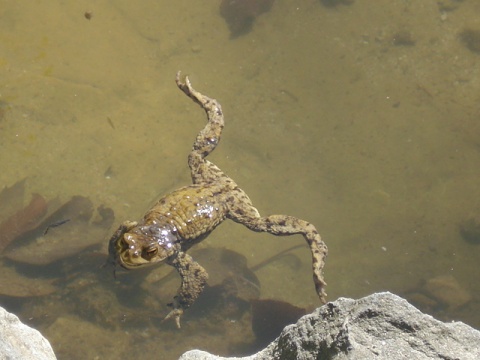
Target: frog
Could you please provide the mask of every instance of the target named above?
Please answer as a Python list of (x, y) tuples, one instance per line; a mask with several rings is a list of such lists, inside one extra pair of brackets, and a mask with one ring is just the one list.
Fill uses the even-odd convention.
[(110, 238), (108, 246), (108, 262), (128, 270), (141, 268), (148, 265), (165, 263), (176, 269), (182, 281), (172, 303), (166, 304), (172, 309), (163, 320), (173, 319), (177, 327), (181, 327), (180, 320), (185, 311), (194, 303), (203, 291), (208, 279), (207, 271), (188, 254), (187, 250), (207, 237), (219, 224), (228, 219), (243, 225), (254, 232), (264, 232), (279, 236), (302, 234), (311, 250), (313, 279), (315, 289), (321, 303), (326, 303), (325, 283), (323, 272), (328, 250), (315, 226), (311, 223), (296, 217), (287, 215), (277, 215), (261, 216), (248, 196), (231, 177), (227, 176), (220, 168), (205, 158), (218, 146), (225, 125), (224, 116), (221, 105), (218, 101), (199, 92), (193, 88), (188, 76), (182, 79), (181, 72), (177, 72), (175, 80), (177, 87), (204, 110), (207, 116), (207, 123), (197, 135), (188, 159), (192, 184), (180, 188), (160, 198), (145, 214), (140, 221), (125, 220)]

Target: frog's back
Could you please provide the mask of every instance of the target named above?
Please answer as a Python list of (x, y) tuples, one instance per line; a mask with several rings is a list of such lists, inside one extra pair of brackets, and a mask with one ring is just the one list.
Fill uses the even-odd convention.
[(226, 190), (215, 184), (196, 184), (183, 187), (173, 192), (162, 198), (145, 214), (143, 222), (148, 225), (155, 224), (169, 224), (172, 228), (184, 240), (192, 240), (197, 238), (210, 232), (225, 219), (227, 210), (222, 194)]

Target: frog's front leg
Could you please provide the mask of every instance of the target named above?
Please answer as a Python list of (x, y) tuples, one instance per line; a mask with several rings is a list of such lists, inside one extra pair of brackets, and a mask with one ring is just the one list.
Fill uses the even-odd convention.
[(181, 277), (181, 285), (174, 299), (173, 303), (168, 304), (174, 308), (165, 318), (164, 320), (174, 318), (178, 328), (180, 328), (180, 318), (183, 313), (183, 311), (192, 305), (202, 292), (208, 278), (208, 275), (205, 269), (193, 260), (191, 256), (183, 252), (179, 252), (173, 257), (167, 260), (168, 264), (175, 267)]

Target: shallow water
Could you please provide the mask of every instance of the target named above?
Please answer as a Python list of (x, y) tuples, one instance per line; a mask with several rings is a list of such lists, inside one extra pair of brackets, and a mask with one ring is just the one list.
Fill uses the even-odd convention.
[[(194, 138), (205, 121), (203, 111), (175, 88), (174, 77), (178, 69), (189, 75), (196, 89), (221, 101), (227, 124), (220, 145), (210, 158), (241, 185), (263, 214), (284, 213), (301, 217), (315, 224), (330, 250), (325, 272), (329, 301), (341, 297), (360, 297), (382, 289), (416, 299), (420, 308), (443, 320), (461, 320), (480, 328), (479, 246), (465, 242), (459, 233), (459, 225), (471, 216), (480, 216), (480, 150), (477, 94), (480, 89), (479, 56), (474, 39), (460, 36), (464, 30), (480, 30), (477, 21), (480, 6), (474, 1), (423, 1), (377, 0), (375, 7), (359, 0), (350, 5), (325, 6), (321, 1), (299, 2), (277, 1), (270, 11), (257, 18), (250, 33), (231, 40), (227, 25), (219, 13), (219, 2), (159, 1), (99, 1), (89, 7), (57, 1), (40, 1), (27, 5), (14, 1), (2, 1), (0, 19), (0, 185), (10, 185), (26, 177), (30, 192), (38, 192), (50, 199), (57, 197), (65, 201), (74, 195), (86, 196), (115, 210), (116, 222), (138, 218), (158, 195), (190, 182), (186, 159)], [(13, 307), (25, 321), (32, 323), (48, 337), (60, 359), (73, 359), (80, 349), (88, 349), (88, 358), (114, 359), (126, 351), (142, 352), (145, 358), (175, 358), (183, 351), (197, 347), (223, 354), (249, 352), (237, 343), (253, 341), (247, 312), (239, 319), (226, 319), (206, 328), (201, 316), (186, 318), (182, 331), (158, 321), (114, 324), (109, 328), (68, 308), (43, 308), (44, 320), (30, 319), (36, 300), (15, 307), (6, 297), (1, 305)], [(293, 251), (301, 264), (277, 261), (256, 271), (261, 284), (261, 297), (286, 301), (301, 307), (314, 308), (318, 303), (311, 280), (309, 252), (306, 248)], [(304, 242), (301, 237), (280, 238), (250, 232), (237, 224), (224, 223), (199, 247), (226, 247), (245, 255), (251, 267), (289, 247)], [(434, 305), (424, 298), (428, 282), (440, 276), (452, 276), (456, 286), (472, 298), (460, 307), (454, 298)], [(152, 306), (153, 317), (165, 315)], [(91, 11), (91, 20), (83, 15)]]

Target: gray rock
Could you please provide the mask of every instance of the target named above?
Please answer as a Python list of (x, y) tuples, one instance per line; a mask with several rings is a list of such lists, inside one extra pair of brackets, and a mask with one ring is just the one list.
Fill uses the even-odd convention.
[[(480, 332), (460, 322), (444, 323), (424, 314), (400, 297), (387, 292), (374, 294), (358, 300), (342, 298), (318, 308), (311, 314), (304, 316), (294, 325), (287, 326), (276, 340), (265, 349), (254, 355), (242, 358), (229, 358), (247, 360), (286, 359), (323, 359), (387, 359), (391, 360), (402, 359), (438, 359), (459, 360), (480, 359)], [(227, 359), (196, 350), (181, 355), (180, 360), (200, 360)]]
[(19, 360), (29, 359), (42, 360), (55, 360), (56, 358), (49, 342), (37, 331), (20, 322), (18, 317), (8, 312), (4, 309), (0, 307), (0, 359)]

